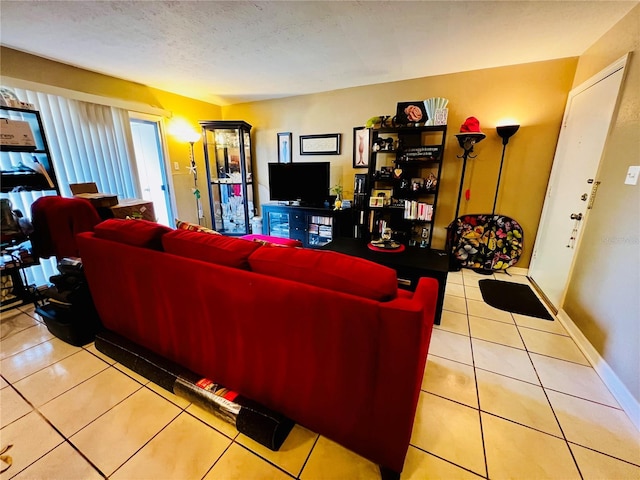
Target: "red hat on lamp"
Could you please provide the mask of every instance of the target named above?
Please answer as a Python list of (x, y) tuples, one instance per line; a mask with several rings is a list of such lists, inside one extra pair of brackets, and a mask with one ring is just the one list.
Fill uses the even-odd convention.
[(456, 136), (475, 137), (476, 142), (482, 140), (487, 136), (480, 131), (480, 124), (478, 119), (474, 117), (468, 117), (465, 121), (461, 126), (460, 131)]

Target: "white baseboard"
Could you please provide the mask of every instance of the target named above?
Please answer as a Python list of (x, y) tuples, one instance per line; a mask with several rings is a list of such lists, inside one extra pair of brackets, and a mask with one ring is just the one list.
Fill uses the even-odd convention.
[(557, 317), (577, 344), (580, 349), (586, 357), (612, 394), (638, 430), (640, 430), (640, 404), (632, 395), (613, 370), (592, 345), (571, 319), (565, 311), (561, 309), (558, 313)]

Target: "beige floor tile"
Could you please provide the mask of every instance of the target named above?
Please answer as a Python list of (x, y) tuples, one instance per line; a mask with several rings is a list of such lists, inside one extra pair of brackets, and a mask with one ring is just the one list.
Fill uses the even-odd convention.
[(470, 332), (472, 337), (524, 350), (524, 345), (517, 328), (514, 324), (511, 324), (479, 317), (469, 316), (469, 320)]
[(573, 460), (567, 444), (564, 440), (555, 437), (496, 417), (486, 413), (482, 413), (482, 421), (489, 478), (497, 480), (504, 479), (556, 479), (561, 480), (580, 479), (580, 475)]
[(445, 310), (443, 310), (440, 325), (433, 326), (436, 328), (468, 336), (469, 334), (469, 328), (467, 316), (466, 314)]
[(571, 443), (569, 445), (578, 464), (584, 480), (621, 479), (640, 479), (640, 467), (613, 458)]
[(542, 319), (513, 313), (512, 314), (516, 324), (520, 327), (524, 327), (533, 329), (566, 336), (570, 336), (562, 325), (559, 320), (555, 319), (552, 321)]
[(0, 340), (4, 341), (8, 337), (17, 333), (27, 328), (38, 325), (37, 321), (29, 315), (18, 310), (12, 310), (8, 312), (2, 312), (0, 315)]
[(474, 371), (472, 366), (435, 356), (429, 356), (425, 370), (422, 383), (422, 390), (444, 397), (451, 400), (465, 404), (474, 408), (478, 408), (478, 401)]
[(12, 387), (0, 389), (0, 427), (3, 427), (31, 412), (33, 409)]
[(101, 359), (110, 365), (116, 364), (116, 360), (108, 356), (96, 349), (95, 344), (96, 343), (91, 343), (89, 344), (84, 346), (83, 348), (94, 355)]
[(465, 297), (465, 289), (463, 285), (452, 283), (448, 283), (446, 284), (445, 293), (447, 295), (462, 297)]
[(411, 439), (411, 444), (448, 461), (482, 475), (486, 475), (479, 414), (478, 410), (421, 391)]
[(170, 401), (182, 409), (186, 409), (191, 403), (190, 401), (173, 393), (158, 385), (151, 381), (149, 381), (145, 387), (155, 392), (164, 398)]
[(503, 272), (495, 272), (494, 274), (496, 280), (505, 281), (509, 282), (522, 284), (531, 285), (528, 279), (525, 275), (513, 274), (509, 275)]
[(0, 388), (4, 388), (9, 385), (4, 379), (3, 377), (0, 377)]
[[(0, 369), (4, 377), (10, 382), (14, 383), (77, 352), (81, 349), (68, 344), (56, 338), (51, 339), (0, 361)], [(21, 335), (22, 332), (16, 335)]]
[(558, 359), (531, 353), (530, 355), (543, 387), (615, 407), (619, 407), (617, 402), (593, 368)]
[(24, 416), (34, 409), (11, 387), (0, 389), (0, 428), (6, 426)]
[(447, 283), (453, 283), (462, 285), (463, 284), (463, 280), (462, 273), (461, 271), (457, 272), (449, 272), (447, 276)]
[(484, 318), (503, 322), (511, 324), (515, 324), (510, 312), (497, 309), (481, 301), (475, 300), (467, 300), (468, 314), (472, 316)]
[(484, 301), (480, 291), (479, 287), (469, 286), (465, 286), (465, 295), (468, 300), (471, 300)]
[(472, 344), (474, 361), (475, 367), (539, 385), (539, 381), (530, 359), (526, 351), (478, 339), (472, 338)]
[(54, 338), (44, 325), (38, 324), (22, 330), (3, 339), (0, 343), (0, 361), (10, 356), (11, 356)]
[(67, 437), (71, 436), (132, 394), (137, 390), (142, 389), (141, 385), (114, 368), (109, 368), (98, 374), (47, 403), (40, 408), (41, 413), (59, 430)]
[(591, 366), (571, 337), (530, 329), (522, 328), (520, 332), (528, 351), (585, 365)]
[(473, 365), (473, 359), (471, 349), (471, 345), (469, 337), (441, 330), (435, 328), (432, 333), (428, 354), (438, 356), (470, 365)]
[(138, 382), (143, 385), (147, 385), (150, 381), (146, 378), (120, 363), (116, 363), (112, 366)]
[(320, 436), (299, 478), (302, 480), (327, 480), (334, 479), (380, 480), (380, 471), (377, 465), (324, 437)]
[(640, 466), (640, 434), (624, 411), (560, 393), (549, 391), (548, 395), (552, 406), (568, 441), (581, 445), (636, 464)]
[(16, 476), (12, 480), (58, 480), (62, 479), (69, 480), (97, 480), (103, 478), (82, 456), (66, 442), (60, 445)]
[(147, 389), (140, 389), (70, 438), (71, 442), (75, 444), (104, 474), (110, 475), (125, 462), (139, 449), (179, 414), (181, 409)]
[(216, 463), (209, 473), (204, 478), (204, 480), (245, 480), (249, 479), (256, 480), (291, 480), (291, 477), (251, 452), (236, 444), (232, 444), (222, 457)]
[(80, 350), (75, 353), (13, 384), (34, 406), (38, 407), (109, 367), (106, 363), (84, 350)]
[(11, 456), (13, 460), (13, 465), (6, 471), (0, 475), (0, 480), (6, 480), (14, 476), (64, 441), (62, 437), (34, 411), (24, 416), (1, 429), (0, 434), (2, 445), (14, 445), (7, 454)]
[(216, 461), (231, 444), (231, 440), (204, 423), (188, 414), (183, 413), (174, 420), (113, 474), (109, 479), (118, 480), (126, 480), (142, 478), (157, 479), (201, 479)]
[(547, 433), (561, 437), (562, 433), (542, 387), (518, 380), (478, 369), (476, 372), (478, 385), (478, 392), (481, 410)]
[(283, 444), (278, 451), (273, 451), (256, 442), (250, 438), (242, 434), (237, 437), (236, 442), (240, 444), (294, 476), (298, 476), (316, 441), (318, 434), (298, 425), (294, 425), (294, 427)]
[(202, 407), (192, 402), (186, 409), (186, 412), (203, 421), (223, 434), (231, 439), (236, 438), (239, 434), (235, 426), (224, 420), (218, 416), (206, 410)]
[(453, 296), (445, 294), (443, 306), (443, 309), (454, 312), (466, 314), (467, 312), (466, 301), (464, 297)]
[(463, 269), (462, 272), (464, 285), (467, 286), (478, 287), (478, 281), (485, 279), (494, 279), (494, 274), (489, 274), (487, 275), (478, 273), (473, 270), (469, 269)]
[(407, 455), (401, 476), (401, 480), (444, 480), (448, 479), (463, 480), (478, 480), (478, 476), (459, 467), (414, 447), (410, 446)]

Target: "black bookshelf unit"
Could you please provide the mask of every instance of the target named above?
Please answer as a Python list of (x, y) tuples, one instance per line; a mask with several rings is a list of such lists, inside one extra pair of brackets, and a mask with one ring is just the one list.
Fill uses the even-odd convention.
[(431, 243), (436, 215), (442, 163), (446, 138), (447, 126), (435, 126), (380, 128), (371, 130), (371, 151), (366, 184), (366, 195), (359, 199), (359, 214), (354, 215), (357, 221), (356, 231), (360, 230), (365, 240), (377, 240), (385, 228), (391, 228), (393, 239), (408, 246), (431, 248)]

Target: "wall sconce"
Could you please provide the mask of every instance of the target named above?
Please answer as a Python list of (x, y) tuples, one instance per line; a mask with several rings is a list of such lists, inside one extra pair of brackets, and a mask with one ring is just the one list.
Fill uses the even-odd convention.
[(492, 212), (492, 217), (495, 213), (495, 211), (501, 178), (505, 154), (506, 146), (508, 144), (509, 140), (519, 129), (520, 125), (507, 125), (503, 126), (497, 126), (496, 129), (497, 133), (502, 139), (502, 146), (503, 144), (502, 154), (495, 194)]
[(470, 154), (473, 152), (474, 145), (485, 139), (486, 135), (480, 131), (479, 121), (474, 117), (468, 117), (461, 127), (460, 133), (456, 134), (457, 139), (460, 146), (463, 150), (463, 154), (456, 157), (463, 159), (463, 164), (454, 220), (458, 218), (460, 204), (466, 169), (467, 159), (470, 158), (474, 158), (478, 157)]

